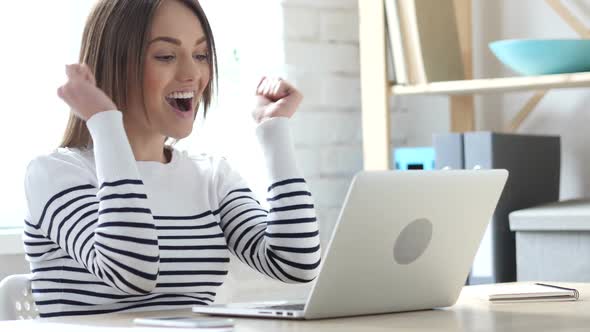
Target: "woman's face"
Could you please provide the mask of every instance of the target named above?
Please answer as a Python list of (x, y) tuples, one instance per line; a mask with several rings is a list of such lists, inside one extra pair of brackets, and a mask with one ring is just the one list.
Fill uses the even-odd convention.
[(198, 103), (210, 79), (209, 60), (209, 52), (205, 33), (197, 16), (187, 7), (179, 1), (173, 0), (165, 0), (156, 11), (149, 36), (144, 65), (143, 89), (144, 97), (143, 102), (137, 87), (130, 87), (130, 94), (128, 115), (133, 118), (133, 122), (143, 123), (143, 127), (148, 132), (143, 134), (157, 134), (178, 139), (186, 137), (191, 133), (197, 110)]

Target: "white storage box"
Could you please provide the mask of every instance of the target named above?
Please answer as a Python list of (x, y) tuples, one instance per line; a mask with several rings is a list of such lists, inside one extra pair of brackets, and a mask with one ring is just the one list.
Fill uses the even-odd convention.
[(517, 281), (551, 281), (590, 282), (590, 199), (558, 202), (512, 212), (509, 216), (511, 230), (516, 233)]

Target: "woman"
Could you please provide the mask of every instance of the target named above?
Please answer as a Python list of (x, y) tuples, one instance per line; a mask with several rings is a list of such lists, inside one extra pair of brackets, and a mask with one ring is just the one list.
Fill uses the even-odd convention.
[(25, 230), (25, 244), (33, 275), (33, 291), (41, 317), (93, 314), (129, 310), (153, 310), (211, 304), (227, 273), (230, 252), (243, 262), (267, 276), (287, 282), (309, 282), (316, 277), (320, 260), (318, 229), (311, 194), (297, 167), (289, 134), (289, 119), (303, 98), (296, 89), (281, 79), (263, 78), (256, 90), (258, 104), (252, 114), (258, 123), (257, 135), (264, 151), (269, 179), (267, 198), (271, 210), (263, 209), (243, 180), (223, 159), (203, 155), (192, 157), (165, 144), (168, 139), (182, 139), (190, 134), (199, 106), (206, 112), (211, 101), (216, 73), (215, 45), (207, 18), (196, 0), (102, 0), (94, 8), (87, 21), (82, 42), (80, 65), (67, 66), (68, 82), (58, 89), (58, 95), (73, 109), (61, 148), (49, 155), (36, 158), (28, 166), (25, 183), (28, 206)]

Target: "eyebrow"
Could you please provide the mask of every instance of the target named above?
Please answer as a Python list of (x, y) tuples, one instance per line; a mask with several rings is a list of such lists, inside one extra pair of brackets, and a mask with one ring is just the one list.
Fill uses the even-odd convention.
[[(151, 40), (148, 44), (149, 45), (153, 43), (158, 41), (162, 41), (174, 44), (175, 45), (179, 46), (182, 44), (180, 40), (172, 37), (164, 36), (160, 36)], [(206, 41), (206, 36), (202, 37), (196, 41), (195, 46), (200, 44)]]

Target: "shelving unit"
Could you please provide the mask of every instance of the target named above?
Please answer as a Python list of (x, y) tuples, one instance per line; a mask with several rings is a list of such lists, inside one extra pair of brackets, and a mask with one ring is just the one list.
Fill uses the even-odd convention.
[[(384, 8), (384, 0), (358, 0), (361, 68), (364, 169), (369, 170), (385, 170), (390, 168), (391, 159), (389, 102), (392, 95), (449, 95), (451, 131), (456, 132), (471, 131), (475, 129), (473, 94), (502, 93), (517, 91), (536, 91), (513, 120), (507, 131), (515, 131), (550, 89), (585, 87), (590, 87), (590, 72), (584, 73), (483, 79), (472, 79), (472, 35), (471, 0), (455, 0), (457, 20), (466, 76), (467, 80), (432, 83), (412, 86), (404, 85), (393, 85), (387, 78), (386, 28)], [(579, 21), (561, 4), (560, 0), (545, 0), (548, 5), (576, 31), (582, 36), (587, 37), (589, 33)]]

